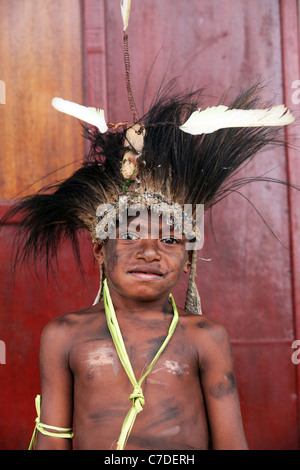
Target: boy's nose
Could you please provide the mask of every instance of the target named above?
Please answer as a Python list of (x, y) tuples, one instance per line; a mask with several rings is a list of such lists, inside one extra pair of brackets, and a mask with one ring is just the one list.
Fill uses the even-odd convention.
[(159, 253), (157, 244), (157, 240), (145, 239), (143, 239), (139, 248), (137, 251), (136, 255), (138, 259), (144, 259), (149, 262), (155, 260), (160, 260), (161, 258), (160, 254)]

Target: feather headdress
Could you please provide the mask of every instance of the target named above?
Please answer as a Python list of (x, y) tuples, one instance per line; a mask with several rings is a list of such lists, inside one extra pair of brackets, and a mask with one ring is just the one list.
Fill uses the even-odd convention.
[[(15, 205), (6, 217), (10, 217), (17, 213), (21, 214), (21, 228), (19, 233), (21, 248), (19, 252), (22, 260), (26, 261), (31, 256), (38, 258), (44, 255), (48, 263), (55, 253), (60, 242), (66, 237), (72, 240), (75, 253), (79, 253), (77, 233), (79, 229), (88, 229), (96, 242), (97, 208), (100, 204), (115, 204), (121, 194), (134, 195), (134, 203), (138, 194), (141, 199), (152, 194), (168, 203), (189, 204), (202, 204), (207, 209), (229, 194), (232, 189), (247, 183), (246, 179), (232, 179), (237, 170), (256, 153), (267, 145), (277, 143), (277, 134), (272, 127), (232, 127), (218, 130), (209, 134), (193, 135), (182, 131), (183, 124), (198, 110), (201, 98), (201, 91), (171, 96), (167, 91), (158, 97), (149, 111), (134, 128), (126, 129), (109, 130), (103, 134), (96, 126), (92, 131), (85, 126), (85, 134), (91, 145), (88, 158), (74, 174), (61, 183), (46, 188), (35, 195), (23, 198)], [(241, 110), (253, 109), (257, 106), (259, 87), (256, 85), (238, 96), (230, 108)], [(124, 178), (122, 171), (124, 160), (131, 158), (135, 160), (136, 170), (132, 178)], [(86, 113), (82, 118), (86, 120)]]

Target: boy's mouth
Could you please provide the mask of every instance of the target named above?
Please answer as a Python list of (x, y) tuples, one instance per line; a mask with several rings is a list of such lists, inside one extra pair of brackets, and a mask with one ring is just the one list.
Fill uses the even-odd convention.
[(139, 279), (144, 280), (155, 280), (159, 279), (163, 277), (163, 273), (157, 268), (154, 267), (140, 266), (132, 269), (127, 272)]

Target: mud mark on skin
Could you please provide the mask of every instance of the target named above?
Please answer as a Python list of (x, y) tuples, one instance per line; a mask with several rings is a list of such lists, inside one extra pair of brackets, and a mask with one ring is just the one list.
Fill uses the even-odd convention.
[(209, 392), (211, 396), (217, 399), (220, 399), (234, 393), (235, 389), (236, 389), (236, 385), (234, 376), (232, 372), (229, 372), (224, 375), (224, 380), (209, 388)]
[(85, 361), (88, 366), (94, 368), (94, 367), (111, 366), (113, 370), (114, 375), (116, 376), (118, 372), (119, 368), (118, 362), (114, 352), (110, 347), (99, 347), (97, 350), (93, 351), (88, 354), (88, 359)]
[(113, 271), (118, 260), (119, 256), (117, 249), (117, 240), (115, 239), (109, 239), (105, 245), (104, 247), (107, 263), (107, 265), (110, 265), (110, 270)]
[(197, 323), (197, 327), (203, 329), (209, 329), (210, 327), (210, 326), (206, 320), (203, 320)]
[(152, 374), (162, 370), (177, 376), (183, 376), (189, 373), (188, 369), (189, 369), (188, 365), (182, 364), (177, 363), (179, 362), (168, 360), (167, 359), (164, 363), (164, 367), (161, 367), (156, 369), (152, 371)]
[(164, 400), (166, 401), (161, 402), (161, 411), (157, 420), (152, 421), (149, 425), (145, 427), (145, 431), (155, 428), (155, 427), (168, 422), (173, 421), (180, 416), (180, 411), (178, 407), (176, 406), (169, 406), (169, 400)]

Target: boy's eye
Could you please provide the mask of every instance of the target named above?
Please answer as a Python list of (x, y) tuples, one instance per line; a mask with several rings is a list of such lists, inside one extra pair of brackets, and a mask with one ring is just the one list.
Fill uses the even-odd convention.
[(169, 245), (174, 245), (178, 243), (178, 240), (172, 237), (169, 237), (162, 239), (161, 242)]
[(125, 232), (127, 233), (124, 233), (120, 235), (119, 234), (119, 239), (128, 240), (137, 240), (139, 238), (137, 234), (135, 233), (129, 232)]

